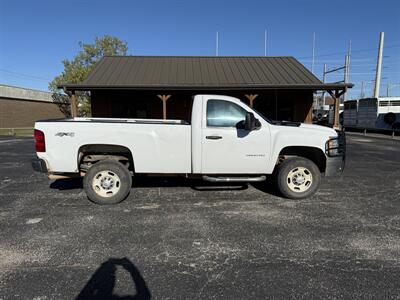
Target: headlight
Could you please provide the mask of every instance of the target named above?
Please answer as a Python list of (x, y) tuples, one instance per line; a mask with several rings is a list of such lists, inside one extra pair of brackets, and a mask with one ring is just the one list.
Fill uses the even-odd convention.
[(326, 154), (329, 156), (336, 156), (341, 154), (341, 151), (339, 141), (337, 137), (333, 137), (328, 140), (326, 144)]
[(330, 138), (332, 139), (328, 140), (328, 148), (330, 149), (334, 148), (338, 148), (339, 147), (339, 143), (337, 138)]

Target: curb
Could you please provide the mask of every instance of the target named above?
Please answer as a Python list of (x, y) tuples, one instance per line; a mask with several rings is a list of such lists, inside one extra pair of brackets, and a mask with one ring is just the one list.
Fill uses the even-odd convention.
[(353, 136), (364, 137), (369, 138), (384, 139), (382, 140), (396, 141), (400, 142), (400, 137), (394, 137), (386, 135), (380, 134), (370, 134), (368, 133), (366, 134), (358, 132), (352, 132), (346, 131), (346, 135)]

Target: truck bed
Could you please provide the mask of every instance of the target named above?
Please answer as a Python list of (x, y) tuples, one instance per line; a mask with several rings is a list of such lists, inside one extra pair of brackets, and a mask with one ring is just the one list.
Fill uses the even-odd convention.
[(134, 161), (135, 173), (191, 173), (191, 126), (183, 120), (137, 119), (83, 118), (69, 119), (45, 120), (36, 122), (35, 129), (45, 131), (46, 152), (38, 153), (38, 157), (51, 162), (52, 172), (78, 172), (78, 157), (80, 148), (87, 145), (97, 145), (108, 144), (126, 147), (130, 150)]
[(73, 118), (69, 118), (53, 119), (42, 120), (36, 121), (41, 123), (46, 122), (80, 122), (103, 123), (125, 123), (146, 124), (159, 124), (182, 125), (190, 125), (187, 121), (182, 120), (164, 119), (140, 119), (118, 118), (92, 118), (77, 117)]

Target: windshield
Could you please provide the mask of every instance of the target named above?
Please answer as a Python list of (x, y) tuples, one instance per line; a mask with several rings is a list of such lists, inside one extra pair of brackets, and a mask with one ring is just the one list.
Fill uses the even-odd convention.
[(275, 123), (270, 119), (265, 116), (257, 110), (255, 109), (250, 107), (247, 103), (243, 102), (242, 103), (244, 104), (251, 110), (255, 112), (259, 115), (267, 122), (271, 124)]
[(257, 113), (259, 115), (267, 122), (272, 124), (273, 122), (273, 121), (265, 116), (257, 110), (253, 108), (250, 108)]

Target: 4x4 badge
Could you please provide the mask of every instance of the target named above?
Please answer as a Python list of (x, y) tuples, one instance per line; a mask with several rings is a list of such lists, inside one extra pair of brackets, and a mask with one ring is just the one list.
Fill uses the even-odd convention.
[(59, 132), (54, 135), (56, 136), (62, 137), (65, 136), (74, 137), (75, 134), (72, 132)]

